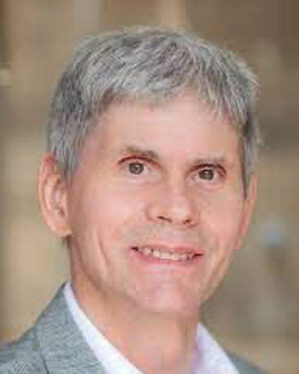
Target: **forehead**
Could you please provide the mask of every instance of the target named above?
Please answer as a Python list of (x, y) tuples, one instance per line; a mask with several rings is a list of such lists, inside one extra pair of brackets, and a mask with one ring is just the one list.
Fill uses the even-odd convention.
[(92, 143), (103, 152), (108, 151), (112, 154), (122, 153), (126, 150), (145, 149), (155, 157), (161, 157), (169, 155), (181, 157), (198, 157), (212, 152), (214, 156), (221, 157), (225, 155), (231, 156), (238, 152), (238, 137), (235, 128), (225, 116), (216, 115), (209, 107), (201, 102), (194, 95), (182, 95), (171, 100), (166, 101), (157, 106), (149, 103), (125, 100), (120, 103), (112, 104), (101, 118), (90, 138)]

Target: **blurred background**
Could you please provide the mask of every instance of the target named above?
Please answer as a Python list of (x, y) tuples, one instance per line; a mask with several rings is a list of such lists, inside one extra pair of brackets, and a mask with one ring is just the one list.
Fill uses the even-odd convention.
[(141, 24), (161, 24), (173, 27), (183, 27), (196, 32), (203, 37), (234, 50), (249, 62), (260, 79), (261, 87), (258, 114), (265, 140), (265, 146), (260, 158), (259, 169), (260, 179), (259, 200), (253, 224), (244, 249), (237, 252), (231, 271), (213, 298), (205, 305), (203, 319), (223, 345), (258, 363), (269, 373), (299, 373), (299, 250), (298, 246), (299, 208), (298, 190), (299, 178), (299, 109), (298, 98), (299, 76), (299, 2), (295, 0), (122, 0), (22, 0), (0, 0), (0, 210), (0, 342), (13, 338), (29, 327), (68, 273), (66, 256), (58, 240), (52, 237), (42, 222), (35, 199), (35, 176), (45, 145), (45, 127), (51, 94), (64, 64), (75, 44), (84, 35), (124, 25)]

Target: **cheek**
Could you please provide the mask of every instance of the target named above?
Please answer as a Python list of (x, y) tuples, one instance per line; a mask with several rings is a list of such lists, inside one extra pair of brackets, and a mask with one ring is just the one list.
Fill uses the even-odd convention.
[[(94, 203), (98, 208), (96, 213), (93, 217), (93, 225), (97, 226), (99, 233), (105, 241), (106, 236), (108, 239), (121, 240), (128, 230), (142, 220), (145, 202), (144, 194), (140, 193), (132, 193), (123, 189), (112, 186), (110, 188), (104, 189), (101, 192), (100, 197), (97, 193), (97, 199), (95, 199)], [(94, 210), (94, 205), (89, 208)]]
[(240, 233), (242, 222), (243, 202), (242, 198), (236, 198), (236, 196), (231, 197), (227, 194), (225, 197), (219, 196), (216, 198), (206, 200), (205, 212), (201, 214), (206, 216), (201, 219), (207, 223), (211, 231), (217, 240), (217, 246), (226, 250), (234, 247)]
[(241, 213), (239, 209), (234, 209), (233, 207), (229, 207), (225, 213), (222, 213), (221, 217), (218, 222), (218, 233), (219, 237), (223, 239), (224, 244), (229, 247), (230, 246), (234, 246), (238, 238), (240, 231), (242, 218), (241, 220)]
[(85, 183), (77, 186), (76, 190), (73, 190), (70, 196), (70, 222), (73, 227), (79, 229), (83, 235), (82, 224), (86, 235), (100, 235), (103, 240), (105, 236), (116, 237), (121, 235), (121, 231), (127, 226), (136, 222), (140, 221), (148, 197), (144, 189), (134, 190), (129, 188), (125, 188), (120, 184), (106, 178), (105, 183), (101, 184), (99, 180), (85, 180)]
[(226, 272), (236, 248), (241, 229), (242, 213), (241, 205), (239, 202), (233, 201), (222, 202), (218, 201), (216, 205), (211, 204), (209, 214), (206, 218), (207, 228), (206, 226), (207, 232), (209, 230), (211, 238), (210, 242), (211, 246), (207, 260), (205, 287), (203, 299), (207, 299), (214, 291)]

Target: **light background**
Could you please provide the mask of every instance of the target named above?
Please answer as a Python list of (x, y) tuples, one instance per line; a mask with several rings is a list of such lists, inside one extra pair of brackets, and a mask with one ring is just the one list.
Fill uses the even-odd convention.
[(76, 42), (84, 35), (123, 25), (140, 24), (161, 24), (171, 26), (183, 26), (210, 40), (235, 50), (251, 64), (260, 78), (261, 86), (258, 113), (265, 140), (265, 146), (259, 162), (260, 196), (253, 224), (244, 249), (237, 252), (234, 264), (224, 283), (205, 307), (203, 318), (216, 336), (227, 347), (257, 362), (271, 373), (299, 373), (299, 270), (298, 226), (299, 204), (298, 194), (299, 174), (299, 109), (298, 98), (299, 76), (299, 2), (295, 0), (150, 0), (0, 0), (0, 247), (0, 339), (4, 341), (17, 336), (30, 326), (67, 274), (66, 255), (57, 240), (51, 236), (41, 219), (35, 197), (35, 176), (45, 145), (45, 127), (51, 94), (64, 64)]

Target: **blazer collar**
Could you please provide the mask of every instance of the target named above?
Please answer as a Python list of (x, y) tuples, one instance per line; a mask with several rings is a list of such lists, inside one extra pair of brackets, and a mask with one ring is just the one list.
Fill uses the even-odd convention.
[(104, 374), (104, 370), (85, 341), (80, 331), (76, 325), (67, 307), (63, 293), (63, 285), (49, 305), (41, 315), (38, 320), (36, 325), (37, 337), (45, 364), (48, 370), (49, 374), (75, 374), (79, 373)]

